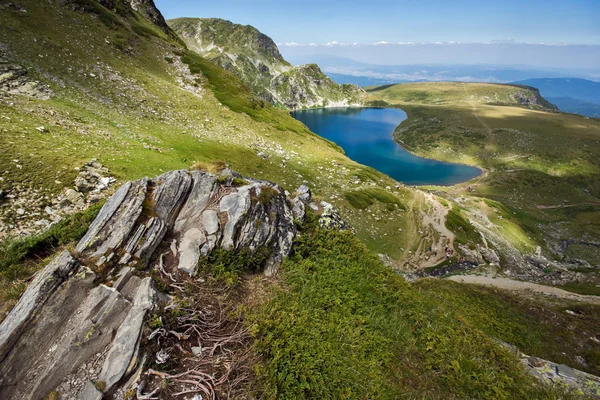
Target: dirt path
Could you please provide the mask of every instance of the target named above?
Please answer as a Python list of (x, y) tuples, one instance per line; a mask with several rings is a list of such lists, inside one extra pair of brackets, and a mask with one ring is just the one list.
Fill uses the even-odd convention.
[(471, 275), (460, 275), (447, 278), (448, 279), (457, 282), (487, 286), (516, 291), (524, 291), (542, 294), (552, 296), (558, 298), (578, 301), (600, 305), (600, 297), (596, 296), (582, 295), (574, 293), (558, 288), (528, 282), (518, 281), (507, 278), (493, 278), (485, 276)]

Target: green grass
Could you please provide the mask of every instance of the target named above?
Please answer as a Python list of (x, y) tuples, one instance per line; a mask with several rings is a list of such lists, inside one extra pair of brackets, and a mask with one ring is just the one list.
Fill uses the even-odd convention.
[(344, 198), (349, 202), (351, 206), (357, 209), (365, 209), (372, 205), (376, 200), (386, 205), (389, 210), (391, 211), (395, 209), (406, 209), (403, 203), (393, 194), (385, 190), (377, 188), (370, 188), (366, 189), (355, 190), (344, 193)]
[(75, 244), (84, 234), (100, 210), (102, 203), (97, 203), (90, 206), (87, 210), (70, 215), (52, 226), (46, 231), (40, 234), (24, 238), (14, 239), (6, 239), (0, 243), (0, 321), (6, 312), (16, 303), (26, 288), (25, 280), (29, 278), (38, 270), (44, 267), (57, 252), (67, 246)]
[(251, 311), (250, 326), (256, 341), (256, 351), (262, 355), (262, 362), (257, 368), (259, 391), (266, 398), (334, 398), (339, 399), (372, 398), (383, 399), (414, 398), (440, 399), (455, 398), (506, 399), (557, 398), (553, 389), (540, 387), (522, 369), (516, 358), (458, 313), (453, 305), (435, 300), (432, 295), (408, 284), (399, 276), (385, 266), (350, 234), (330, 231), (319, 231), (299, 237), (292, 256), (282, 266), (284, 286), (262, 309)]
[(448, 305), (464, 323), (480, 329), (492, 337), (505, 341), (519, 348), (522, 352), (576, 368), (596, 375), (600, 374), (600, 349), (592, 338), (593, 333), (600, 323), (600, 306), (582, 303), (554, 302), (542, 299), (521, 298), (507, 291), (471, 285), (466, 285), (444, 280), (427, 279), (419, 281), (416, 286), (424, 296), (430, 297), (435, 301)]
[(568, 291), (584, 295), (600, 296), (600, 287), (594, 284), (588, 283), (584, 283), (570, 282), (559, 287)]
[(448, 104), (473, 103), (504, 105), (525, 105), (524, 99), (535, 98), (538, 103), (530, 107), (538, 109), (546, 108), (553, 109), (553, 105), (540, 96), (536, 89), (525, 86), (479, 83), (445, 82), (425, 82), (423, 83), (409, 83), (371, 87), (366, 90), (371, 93), (373, 101), (381, 100), (393, 103), (412, 103), (438, 105)]
[(453, 203), (452, 207), (449, 211), (446, 217), (446, 227), (456, 234), (456, 242), (462, 244), (467, 245), (478, 244), (482, 242), (481, 236), (464, 215), (456, 203)]
[(18, 266), (26, 259), (38, 258), (53, 251), (53, 250), (80, 239), (96, 216), (102, 206), (102, 202), (91, 205), (86, 211), (76, 213), (66, 217), (59, 222), (53, 225), (46, 231), (40, 234), (21, 239), (8, 240), (4, 241), (0, 244), (0, 273), (4, 277), (15, 279), (19, 275)]
[(208, 81), (209, 86), (218, 100), (233, 111), (247, 114), (257, 121), (270, 123), (279, 130), (287, 130), (306, 133), (311, 132), (303, 124), (290, 116), (284, 111), (271, 106), (270, 104), (254, 95), (250, 88), (243, 83), (237, 76), (218, 67), (214, 64), (193, 52), (182, 53), (182, 62), (188, 65), (192, 74), (197, 74), (201, 73)]

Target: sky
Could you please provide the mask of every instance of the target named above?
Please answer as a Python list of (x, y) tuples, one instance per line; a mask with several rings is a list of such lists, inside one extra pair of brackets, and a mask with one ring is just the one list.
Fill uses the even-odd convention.
[[(594, 45), (573, 47), (570, 64), (577, 64), (581, 55), (584, 68), (593, 68), (597, 58), (585, 56), (585, 52), (593, 51), (600, 54), (600, 0), (504, 0), (500, 1), (474, 0), (388, 0), (384, 1), (328, 0), (304, 0), (300, 2), (265, 0), (228, 0), (207, 2), (195, 0), (154, 0), (166, 19), (181, 17), (219, 17), (236, 23), (252, 25), (272, 38), (279, 46), (283, 54), (328, 53), (331, 47), (352, 46), (356, 47), (356, 55), (350, 51), (344, 51), (344, 55), (358, 60), (360, 54), (368, 53), (370, 63), (400, 62), (405, 59), (392, 60), (385, 54), (392, 51), (390, 45), (400, 46), (404, 45), (417, 46), (411, 53), (417, 63), (421, 53), (432, 52), (425, 44), (468, 44), (479, 43), (504, 46), (503, 50), (511, 54), (518, 44), (530, 44), (547, 46)], [(444, 59), (449, 63), (460, 63), (463, 56), (450, 54)], [(557, 51), (557, 67), (564, 52)], [(363, 51), (376, 44), (380, 47), (374, 50)], [(519, 51), (515, 51), (514, 58), (518, 59)]]

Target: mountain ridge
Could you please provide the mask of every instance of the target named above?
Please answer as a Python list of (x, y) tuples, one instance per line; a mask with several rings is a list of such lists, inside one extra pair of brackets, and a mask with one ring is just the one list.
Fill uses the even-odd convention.
[(326, 76), (316, 64), (293, 66), (282, 57), (274, 41), (250, 25), (241, 25), (217, 18), (179, 18), (167, 21), (170, 27), (179, 34), (188, 47), (228, 71), (237, 75), (261, 97), (269, 102), (291, 110), (303, 108), (338, 106), (357, 106), (363, 104), (364, 91), (355, 85), (339, 85)]

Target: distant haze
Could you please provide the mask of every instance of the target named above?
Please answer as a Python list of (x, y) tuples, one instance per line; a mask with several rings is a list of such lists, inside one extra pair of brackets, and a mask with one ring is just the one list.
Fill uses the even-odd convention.
[(340, 44), (318, 45), (301, 45), (293, 43), (279, 43), (280, 50), (285, 58), (292, 60), (300, 58), (307, 60), (313, 55), (324, 54), (348, 58), (359, 62), (380, 65), (435, 64), (476, 64), (522, 66), (545, 68), (576, 69), (580, 70), (591, 69), (600, 70), (600, 45), (556, 45), (503, 43), (475, 44), (437, 44), (433, 43), (421, 44), (370, 44), (344, 45)]

